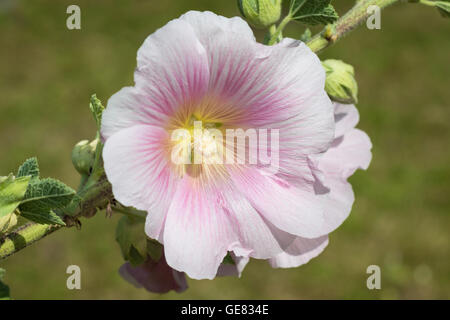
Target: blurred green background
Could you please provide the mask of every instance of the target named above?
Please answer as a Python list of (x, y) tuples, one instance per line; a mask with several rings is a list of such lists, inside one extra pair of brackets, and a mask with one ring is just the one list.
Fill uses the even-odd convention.
[[(117, 271), (123, 260), (113, 235), (118, 216), (107, 220), (102, 212), (89, 221), (84, 220), (81, 232), (74, 228), (58, 232), (0, 263), (7, 271), (5, 282), (9, 284), (13, 298), (74, 299), (166, 299), (172, 298), (241, 299), (297, 299), (320, 298), (343, 299), (362, 298), (387, 299), (450, 298), (450, 124), (449, 85), (450, 21), (442, 19), (433, 9), (413, 4), (402, 4), (382, 11), (382, 29), (370, 31), (363, 26), (323, 54), (322, 58), (338, 58), (354, 65), (360, 87), (360, 127), (369, 134), (374, 145), (372, 164), (367, 172), (358, 172), (351, 178), (357, 199), (350, 217), (330, 238), (330, 244), (324, 253), (305, 266), (294, 269), (272, 269), (264, 261), (252, 261), (239, 279), (225, 278), (208, 281), (189, 281), (189, 290), (182, 294), (155, 295), (134, 287), (120, 278)], [(172, 19), (189, 10), (210, 10), (225, 16), (239, 15), (235, 0), (164, 0), (108, 1), (0, 0), (0, 175), (14, 171), (27, 157), (36, 155), (40, 161), (42, 176), (56, 177), (76, 188), (79, 177), (71, 165), (70, 152), (76, 142), (93, 136), (95, 128), (88, 106), (89, 96), (95, 92), (104, 102), (123, 86), (132, 85), (137, 50), (147, 36)], [(66, 267), (72, 264), (80, 265), (82, 272), (82, 291), (69, 291), (66, 287)], [(370, 291), (366, 286), (366, 268), (371, 264), (380, 265), (382, 274), (382, 289)], [(66, 7), (77, 3), (81, 8), (81, 30), (70, 31), (66, 27)], [(301, 25), (291, 24), (284, 34), (298, 38), (304, 30)], [(354, 1), (335, 1), (339, 13), (343, 13)]]

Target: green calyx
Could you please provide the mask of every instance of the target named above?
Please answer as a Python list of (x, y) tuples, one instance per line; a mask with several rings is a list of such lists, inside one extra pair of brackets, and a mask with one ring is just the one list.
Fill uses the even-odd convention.
[(162, 245), (155, 240), (147, 238), (145, 231), (144, 220), (135, 218), (128, 216), (123, 216), (118, 223), (116, 231), (116, 240), (120, 247), (124, 260), (128, 261), (134, 266), (142, 264), (150, 257), (153, 261), (157, 261), (161, 258), (162, 252)]

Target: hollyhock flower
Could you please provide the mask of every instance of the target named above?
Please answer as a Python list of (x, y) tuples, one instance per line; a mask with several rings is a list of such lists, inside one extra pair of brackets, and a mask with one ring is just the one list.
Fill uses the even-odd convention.
[[(214, 279), (225, 256), (231, 251), (236, 257), (268, 259), (276, 266), (306, 250), (311, 256), (322, 249), (327, 235), (341, 224), (349, 213), (354, 199), (343, 177), (350, 172), (350, 164), (358, 161), (358, 149), (351, 150), (351, 139), (346, 139), (350, 153), (342, 155), (346, 148), (335, 148), (335, 159), (328, 159), (325, 152), (336, 144), (334, 108), (324, 89), (325, 73), (318, 57), (303, 43), (288, 38), (274, 46), (265, 46), (256, 42), (250, 27), (240, 18), (225, 18), (209, 12), (189, 12), (150, 35), (138, 51), (134, 87), (126, 87), (112, 96), (103, 115), (101, 132), (105, 143), (103, 154), (105, 169), (116, 199), (124, 205), (148, 212), (145, 228), (146, 234), (164, 244), (165, 258), (169, 266), (196, 279)], [(276, 173), (261, 164), (179, 164), (172, 161), (171, 155), (174, 145), (170, 135), (177, 129), (192, 131), (193, 119), (224, 131), (229, 128), (262, 128), (279, 131), (279, 162)], [(191, 146), (208, 158), (215, 140), (211, 139)], [(350, 162), (342, 174), (335, 160)]]

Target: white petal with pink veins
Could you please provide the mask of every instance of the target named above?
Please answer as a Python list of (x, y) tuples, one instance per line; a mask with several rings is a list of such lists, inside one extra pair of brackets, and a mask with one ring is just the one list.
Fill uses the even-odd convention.
[(190, 277), (196, 279), (213, 279), (216, 275), (219, 266), (227, 253), (229, 245), (237, 240), (229, 215), (223, 209), (220, 193), (213, 190), (206, 190), (194, 185), (197, 181), (186, 175), (179, 184), (175, 193), (165, 222), (164, 237), (165, 253), (168, 264), (176, 270), (183, 271)]
[(247, 198), (254, 208), (258, 210), (268, 221), (281, 230), (289, 233), (307, 238), (315, 238), (323, 235), (327, 233), (326, 226), (323, 213), (324, 209), (318, 198), (311, 191), (298, 188), (281, 179), (268, 175), (254, 168), (247, 167), (241, 169), (231, 170), (231, 176), (238, 190)]
[(176, 177), (169, 163), (170, 159), (164, 152), (164, 145), (167, 139), (167, 132), (159, 127), (144, 125), (140, 125), (122, 130), (112, 136), (106, 141), (103, 153), (105, 161), (105, 171), (109, 181), (111, 182), (115, 198), (125, 206), (130, 206), (149, 212), (146, 228), (147, 234), (154, 238), (159, 238), (163, 222), (176, 187)]

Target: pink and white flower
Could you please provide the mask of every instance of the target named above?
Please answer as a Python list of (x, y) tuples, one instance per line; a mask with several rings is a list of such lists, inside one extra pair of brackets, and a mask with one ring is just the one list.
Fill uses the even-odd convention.
[[(353, 106), (333, 105), (324, 90), (325, 73), (317, 56), (304, 43), (286, 38), (279, 45), (267, 46), (257, 43), (249, 26), (240, 18), (224, 18), (211, 12), (190, 12), (172, 21), (148, 37), (138, 52), (134, 87), (125, 87), (110, 98), (102, 120), (102, 136), (105, 141), (103, 156), (107, 176), (112, 185), (115, 198), (124, 205), (147, 211), (146, 234), (164, 244), (165, 258), (169, 266), (196, 279), (213, 279), (228, 251), (246, 261), (250, 258), (268, 259), (274, 267), (291, 267), (304, 263), (321, 252), (327, 243), (327, 235), (338, 227), (348, 216), (354, 200), (352, 189), (346, 180), (358, 167), (366, 168), (370, 161), (370, 139), (354, 127), (358, 119), (357, 111)], [(279, 130), (279, 169), (276, 174), (257, 164), (206, 164), (176, 165), (171, 160), (171, 131), (181, 128), (191, 129), (192, 119), (199, 119), (205, 123), (220, 124), (220, 131), (229, 128), (259, 128)]]

